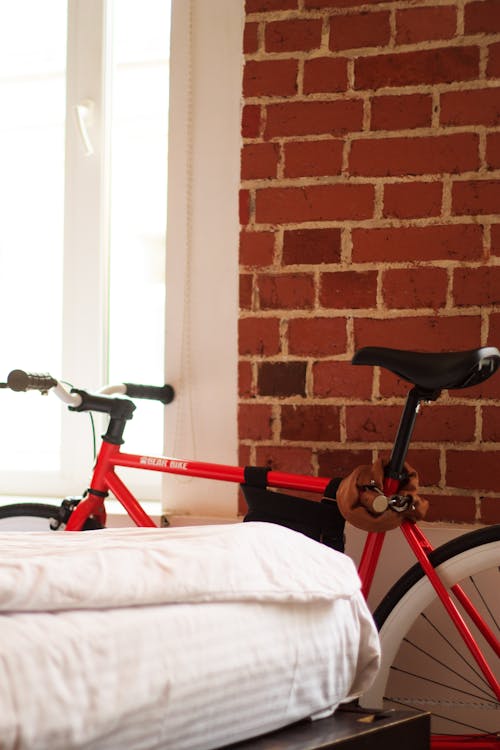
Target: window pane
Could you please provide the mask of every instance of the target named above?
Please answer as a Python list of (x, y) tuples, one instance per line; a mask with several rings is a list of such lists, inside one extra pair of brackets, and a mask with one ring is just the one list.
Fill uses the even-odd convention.
[[(122, 0), (114, 5), (113, 36), (115, 62), (112, 84), (110, 304), (109, 378), (111, 382), (127, 381), (161, 385), (164, 381), (164, 285), (167, 169), (170, 3), (166, 0)], [(162, 452), (164, 411), (162, 404), (139, 402), (133, 419), (127, 430), (127, 450), (145, 453)]]
[[(2, 209), (0, 228), (0, 311), (2, 323), (2, 343), (0, 349), (0, 380), (5, 380), (10, 369), (23, 368), (61, 375), (61, 337), (64, 159), (65, 75), (67, 9), (65, 0), (18, 0), (14, 3), (0, 3), (0, 100), (2, 104), (0, 123), (0, 202)], [(24, 468), (51, 470), (59, 468), (60, 426), (53, 403), (49, 404), (37, 394), (22, 395), (1, 391), (2, 421), (9, 429), (0, 431), (0, 469), (14, 470)], [(25, 430), (29, 420), (30, 434)]]

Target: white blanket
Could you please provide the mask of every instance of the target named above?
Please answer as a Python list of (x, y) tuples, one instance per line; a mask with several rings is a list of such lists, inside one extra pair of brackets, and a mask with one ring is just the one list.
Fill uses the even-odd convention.
[(372, 682), (379, 663), (379, 646), (376, 631), (359, 589), (359, 580), (351, 559), (287, 529), (271, 524), (243, 524), (165, 529), (123, 529), (78, 533), (5, 533), (0, 536), (0, 750), (155, 748), (178, 750), (208, 750), (284, 726), (299, 719), (336, 708), (339, 703), (360, 694)]

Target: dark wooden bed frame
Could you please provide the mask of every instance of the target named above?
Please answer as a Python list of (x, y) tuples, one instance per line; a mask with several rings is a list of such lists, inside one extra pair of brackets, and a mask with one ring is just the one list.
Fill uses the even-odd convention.
[(404, 750), (427, 750), (430, 746), (430, 713), (410, 710), (367, 711), (348, 706), (338, 710), (333, 716), (315, 721), (302, 721), (271, 733), (226, 747), (225, 750), (323, 750), (345, 748), (352, 750), (388, 750), (388, 748), (404, 748)]

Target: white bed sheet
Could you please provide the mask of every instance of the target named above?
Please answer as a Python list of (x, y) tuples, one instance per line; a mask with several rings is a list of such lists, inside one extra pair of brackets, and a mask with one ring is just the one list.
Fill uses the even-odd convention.
[(360, 592), (359, 578), (350, 558), (275, 524), (251, 523), (168, 529), (121, 529), (79, 533), (5, 533), (0, 536), (0, 750), (142, 749), (209, 750), (279, 728), (300, 719), (334, 711), (339, 704), (362, 693), (373, 680), (380, 661), (377, 631)]

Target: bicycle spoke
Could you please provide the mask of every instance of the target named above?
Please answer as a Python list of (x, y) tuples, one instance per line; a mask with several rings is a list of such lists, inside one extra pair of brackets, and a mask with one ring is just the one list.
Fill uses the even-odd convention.
[[(476, 699), (480, 702), (485, 700), (482, 696), (462, 689), (437, 680), (431, 679), (430, 677), (417, 674), (395, 666), (391, 666), (391, 670), (410, 677), (427, 682), (433, 685), (446, 688), (453, 691)], [(492, 706), (496, 706), (496, 701), (493, 699), (486, 699)], [(483, 703), (475, 705), (484, 705)]]
[[(421, 613), (421, 616), (424, 620), (440, 637), (447, 645), (461, 660), (479, 679), (487, 688), (490, 693), (491, 691), (490, 686), (482, 674), (473, 663), (471, 663), (467, 657), (470, 653), (460, 652), (452, 642), (433, 622), (425, 613)], [(440, 663), (438, 659), (428, 654), (431, 658)], [(481, 689), (480, 686), (471, 682), (477, 689)], [(447, 664), (446, 668), (450, 669)], [(460, 673), (456, 673), (463, 677)], [(462, 678), (467, 682), (466, 678)]]
[[(425, 706), (434, 705), (432, 701), (426, 701), (426, 699), (418, 699), (384, 696), (384, 700), (409, 709), (414, 709), (417, 707), (423, 708)], [(436, 713), (433, 709), (432, 714), (432, 719), (439, 719), (455, 725), (467, 728), (481, 734), (485, 732), (484, 728), (475, 726), (443, 714)], [(437, 705), (443, 705), (440, 701)], [(444, 734), (444, 732), (439, 732), (438, 734)], [(495, 733), (488, 732), (488, 735)], [(451, 705), (455, 707), (455, 703)]]
[[(459, 677), (462, 680), (478, 690), (481, 690), (481, 686), (476, 684), (471, 680), (465, 677), (457, 670), (451, 668), (450, 666), (433, 655), (428, 651), (419, 646), (415, 643), (407, 638), (403, 638), (404, 642), (425, 655), (441, 666), (452, 674)], [(482, 682), (487, 685), (486, 681), (483, 680), (481, 675), (476, 675), (481, 678)], [(475, 674), (477, 674), (471, 665), (469, 665)], [(488, 695), (487, 691), (483, 691), (484, 695)], [(451, 644), (449, 644), (452, 648)]]
[(474, 587), (485, 608), (489, 615), (497, 630), (500, 632), (500, 628), (499, 624), (494, 615), (494, 614), (488, 604), (479, 588), (474, 578), (472, 576), (468, 578)]

